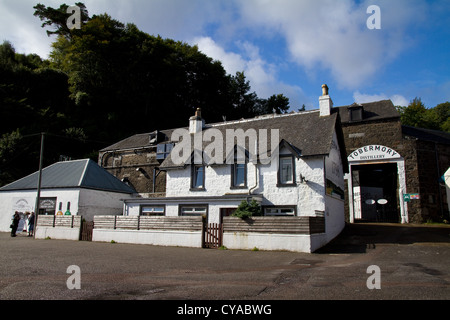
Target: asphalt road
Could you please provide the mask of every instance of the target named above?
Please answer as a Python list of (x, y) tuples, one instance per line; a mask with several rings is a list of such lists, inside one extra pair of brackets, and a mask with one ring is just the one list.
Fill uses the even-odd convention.
[[(237, 300), (241, 301), (298, 300), (374, 300), (381, 299), (450, 300), (450, 226), (421, 226), (385, 224), (356, 224), (348, 226), (337, 239), (314, 254), (286, 252), (222, 250), (76, 241), (56, 240), (38, 240), (22, 235), (12, 238), (6, 233), (0, 233), (0, 300)], [(368, 272), (369, 266), (377, 266), (379, 271)], [(75, 273), (69, 266), (76, 266)], [(68, 288), (79, 284), (79, 288)]]

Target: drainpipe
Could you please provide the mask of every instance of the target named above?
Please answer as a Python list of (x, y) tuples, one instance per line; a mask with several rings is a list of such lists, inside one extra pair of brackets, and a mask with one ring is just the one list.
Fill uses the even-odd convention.
[[(162, 171), (158, 169), (160, 168), (155, 168), (157, 167), (153, 168), (153, 180), (152, 182), (153, 186), (152, 190), (154, 194), (155, 193), (156, 179), (160, 173)], [(156, 173), (156, 170), (158, 170), (158, 173)]]
[(255, 166), (255, 185), (249, 189), (248, 195), (249, 194), (250, 196), (257, 187), (258, 185), (258, 168), (257, 164), (253, 165)]

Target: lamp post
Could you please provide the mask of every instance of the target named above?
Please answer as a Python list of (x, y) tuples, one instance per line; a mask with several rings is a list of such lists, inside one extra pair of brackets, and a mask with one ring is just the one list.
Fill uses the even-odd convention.
[(38, 218), (39, 213), (40, 197), (41, 188), (42, 172), (43, 159), (44, 145), (44, 135), (45, 135), (42, 131), (41, 136), (40, 156), (39, 165), (39, 173), (38, 177), (37, 194), (35, 206), (35, 217), (34, 228), (35, 228), (34, 232), (34, 236), (35, 238)]

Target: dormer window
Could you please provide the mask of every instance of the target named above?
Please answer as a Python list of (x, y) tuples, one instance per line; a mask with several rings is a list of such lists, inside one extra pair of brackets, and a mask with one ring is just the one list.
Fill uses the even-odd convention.
[(349, 122), (350, 121), (362, 121), (363, 119), (363, 106), (355, 103), (351, 105), (353, 106), (348, 107)]
[(277, 182), (277, 186), (281, 187), (290, 186), (296, 186), (296, 180), (295, 159), (301, 157), (301, 150), (284, 140), (280, 141), (280, 150), (277, 176), (278, 176)]
[(284, 157), (280, 157), (280, 183), (285, 184), (293, 183), (294, 182), (293, 169), (294, 165), (292, 156), (282, 156)]
[(232, 183), (232, 188), (246, 188), (247, 186), (247, 164), (245, 163), (241, 164), (239, 163), (235, 163), (231, 165)]
[(191, 171), (191, 190), (193, 191), (206, 190), (204, 189), (205, 183), (205, 166), (201, 165), (194, 165), (193, 163)]
[(243, 149), (243, 148), (238, 150), (238, 146), (235, 146), (234, 151), (234, 160), (231, 166), (231, 189), (238, 188), (247, 188), (247, 166), (249, 154), (248, 154), (247, 150)]
[(157, 142), (158, 137), (158, 133), (159, 132), (155, 131), (149, 134), (149, 144), (156, 144)]
[(280, 155), (279, 158), (278, 181), (277, 187), (278, 186), (293, 186), (296, 184), (295, 181), (295, 165), (294, 156), (292, 155)]

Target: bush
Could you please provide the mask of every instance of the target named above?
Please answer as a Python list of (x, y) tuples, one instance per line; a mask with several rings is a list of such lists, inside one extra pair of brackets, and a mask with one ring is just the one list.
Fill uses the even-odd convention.
[(262, 210), (260, 205), (254, 200), (252, 200), (249, 204), (247, 201), (243, 200), (236, 210), (232, 215), (233, 216), (238, 217), (242, 219), (246, 219), (253, 216), (261, 216), (262, 214)]

